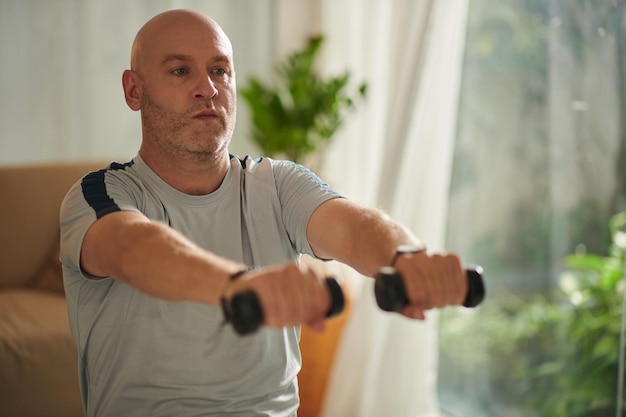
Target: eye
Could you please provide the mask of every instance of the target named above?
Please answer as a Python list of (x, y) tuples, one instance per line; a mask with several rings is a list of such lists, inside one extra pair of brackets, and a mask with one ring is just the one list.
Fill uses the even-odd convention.
[(184, 75), (188, 73), (188, 71), (186, 68), (182, 67), (181, 68), (177, 68), (172, 71), (173, 74), (179, 76)]
[(211, 70), (211, 73), (217, 75), (224, 75), (228, 72), (227, 71), (225, 68), (221, 68), (215, 68)]

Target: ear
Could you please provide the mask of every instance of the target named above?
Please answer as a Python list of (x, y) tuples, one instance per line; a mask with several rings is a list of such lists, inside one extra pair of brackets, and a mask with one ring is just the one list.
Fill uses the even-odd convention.
[(140, 98), (141, 96), (140, 85), (137, 73), (132, 70), (124, 70), (122, 78), (122, 84), (124, 92), (125, 98), (127, 104), (132, 110), (137, 111), (141, 109), (141, 102)]

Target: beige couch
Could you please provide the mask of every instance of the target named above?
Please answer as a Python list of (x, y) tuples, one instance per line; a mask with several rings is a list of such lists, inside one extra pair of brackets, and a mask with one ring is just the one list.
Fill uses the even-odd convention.
[(102, 163), (73, 163), (0, 167), (0, 397), (0, 416), (71, 417), (83, 415), (77, 376), (77, 353), (69, 328), (62, 282), (61, 267), (58, 258), (59, 232), (58, 220), (60, 203), (70, 186), (86, 172), (101, 167)]
[[(87, 172), (103, 167), (105, 163), (69, 163), (23, 166), (0, 166), (0, 383), (0, 417), (77, 417), (83, 415), (78, 385), (77, 352), (70, 332), (63, 289), (61, 267), (58, 257), (59, 243), (59, 229), (58, 220), (60, 204), (69, 187)], [(318, 415), (337, 341), (347, 315), (345, 313), (329, 321), (326, 332), (321, 335), (313, 333), (304, 328), (301, 342), (304, 364), (299, 376), (301, 400), (300, 417), (313, 417)]]

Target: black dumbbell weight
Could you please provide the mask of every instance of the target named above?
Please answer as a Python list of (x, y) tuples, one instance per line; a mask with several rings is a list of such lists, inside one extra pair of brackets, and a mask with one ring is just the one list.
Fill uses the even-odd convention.
[[(401, 311), (408, 302), (404, 281), (400, 273), (394, 267), (383, 267), (379, 272), (375, 278), (375, 295), (378, 306), (383, 310), (397, 312)], [(475, 307), (481, 303), (485, 296), (485, 289), (481, 266), (466, 270), (468, 285), (468, 291), (462, 306), (469, 307)]]
[[(236, 332), (241, 335), (249, 334), (257, 331), (264, 321), (263, 311), (257, 295), (252, 291), (245, 291), (235, 295), (229, 303), (224, 303), (222, 306), (226, 320), (232, 323)], [(331, 306), (329, 310), (326, 314), (326, 317), (332, 317), (337, 315), (343, 311), (345, 302), (343, 292), (337, 281), (333, 278), (326, 278), (325, 282), (331, 298)]]

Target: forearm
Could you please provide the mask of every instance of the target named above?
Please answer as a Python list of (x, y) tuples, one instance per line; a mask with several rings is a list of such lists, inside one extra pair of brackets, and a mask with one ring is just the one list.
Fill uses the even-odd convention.
[(358, 221), (354, 226), (355, 234), (354, 239), (355, 245), (348, 263), (363, 274), (370, 277), (375, 276), (382, 266), (389, 266), (395, 254), (397, 246), (405, 244), (419, 244), (419, 240), (406, 228), (393, 220), (383, 212), (379, 210), (369, 210), (365, 216), (360, 217)]
[(361, 207), (346, 200), (337, 199), (328, 202), (318, 208), (309, 224), (308, 233), (309, 239), (317, 256), (334, 259), (346, 264), (357, 270), (361, 274), (371, 277), (375, 275), (382, 266), (389, 266), (394, 256), (398, 245), (409, 244), (419, 244), (420, 242), (408, 229), (393, 220), (381, 210)]
[(83, 267), (89, 273), (100, 276), (109, 276), (120, 281), (128, 283), (141, 291), (161, 299), (199, 302), (217, 305), (227, 283), (229, 275), (242, 268), (240, 264), (217, 256), (198, 247), (180, 234), (164, 224), (130, 216), (106, 219), (112, 214), (98, 221), (90, 230), (83, 245), (82, 257)]

